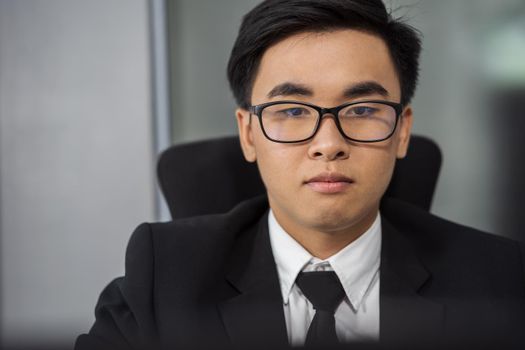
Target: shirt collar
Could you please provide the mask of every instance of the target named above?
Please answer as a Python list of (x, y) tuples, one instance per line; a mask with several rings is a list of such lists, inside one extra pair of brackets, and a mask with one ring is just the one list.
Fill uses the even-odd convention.
[(271, 209), (268, 216), (269, 232), (271, 245), (274, 257), (276, 262), (284, 304), (288, 304), (289, 295), (294, 284), (296, 277), (313, 257), (310, 253), (303, 248), (298, 242), (287, 233), (277, 221)]
[(364, 296), (369, 289), (379, 269), (381, 244), (381, 221), (379, 213), (370, 228), (357, 239), (329, 258), (322, 260), (314, 257), (284, 230), (270, 210), (268, 218), (270, 241), (277, 267), (283, 300), (287, 304), (297, 275), (311, 264), (324, 264), (328, 262), (341, 281), (347, 297), (354, 310), (358, 309)]

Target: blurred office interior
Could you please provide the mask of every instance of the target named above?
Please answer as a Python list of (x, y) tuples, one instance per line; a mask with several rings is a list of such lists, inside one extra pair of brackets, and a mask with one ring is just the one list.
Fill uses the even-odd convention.
[[(133, 228), (141, 222), (170, 219), (156, 189), (155, 168), (158, 152), (171, 144), (235, 134), (234, 103), (226, 81), (225, 67), (242, 15), (260, 1), (256, 0), (0, 0), (0, 153), (1, 331), (3, 344), (52, 343), (72, 345), (77, 334), (87, 331), (94, 320), (94, 306), (101, 290), (113, 278), (123, 273), (125, 247)], [(431, 212), (475, 228), (525, 241), (525, 233), (519, 221), (524, 209), (525, 179), (525, 9), (523, 0), (386, 0), (395, 16), (403, 16), (424, 35), (420, 82), (413, 104), (415, 115), (414, 133), (431, 137), (440, 145), (445, 158)]]

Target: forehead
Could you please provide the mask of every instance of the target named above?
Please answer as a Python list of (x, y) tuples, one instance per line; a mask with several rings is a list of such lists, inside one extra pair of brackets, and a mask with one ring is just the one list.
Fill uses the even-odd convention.
[(275, 86), (285, 83), (292, 83), (307, 86), (313, 91), (313, 98), (317, 100), (341, 100), (343, 91), (349, 86), (365, 81), (377, 82), (388, 91), (389, 100), (400, 101), (400, 91), (399, 80), (386, 43), (379, 36), (362, 31), (346, 29), (326, 32), (311, 32), (296, 34), (285, 39), (268, 48), (262, 57), (252, 90), (252, 104), (261, 103), (268, 99), (267, 93)]

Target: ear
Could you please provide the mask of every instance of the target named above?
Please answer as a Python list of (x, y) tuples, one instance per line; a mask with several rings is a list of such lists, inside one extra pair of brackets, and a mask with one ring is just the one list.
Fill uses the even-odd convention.
[(404, 110), (400, 118), (398, 128), (399, 126), (399, 141), (397, 147), (396, 157), (399, 159), (403, 158), (406, 156), (409, 145), (410, 138), (413, 119), (412, 109), (410, 105), (404, 108)]
[(240, 143), (245, 159), (249, 162), (256, 162), (256, 151), (255, 146), (253, 140), (253, 132), (251, 118), (250, 114), (246, 109), (238, 108), (235, 113), (239, 134)]

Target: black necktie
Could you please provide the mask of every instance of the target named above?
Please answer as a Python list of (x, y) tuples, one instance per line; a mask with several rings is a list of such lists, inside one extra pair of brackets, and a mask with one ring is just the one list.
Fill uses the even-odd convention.
[(331, 271), (324, 271), (320, 272), (300, 272), (296, 280), (296, 283), (306, 297), (312, 304), (316, 312), (308, 330), (305, 345), (334, 345), (339, 343), (336, 333), (334, 313), (336, 309), (345, 297), (345, 292), (335, 272)]

